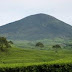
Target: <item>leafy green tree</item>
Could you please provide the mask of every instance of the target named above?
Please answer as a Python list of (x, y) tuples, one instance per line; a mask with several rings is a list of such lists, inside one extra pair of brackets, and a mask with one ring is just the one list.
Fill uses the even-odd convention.
[(35, 44), (37, 45), (35, 46), (40, 47), (44, 47), (43, 43), (39, 42)]
[(4, 37), (0, 37), (0, 49), (1, 51), (5, 51), (7, 48), (11, 47), (6, 38)]

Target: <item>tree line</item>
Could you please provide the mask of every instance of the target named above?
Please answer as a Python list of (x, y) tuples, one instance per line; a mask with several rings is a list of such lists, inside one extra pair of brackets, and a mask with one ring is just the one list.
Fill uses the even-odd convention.
[[(13, 42), (12, 41), (8, 41), (5, 37), (0, 37), (0, 50), (3, 51), (8, 50), (6, 49), (11, 48), (11, 44), (13, 44)], [(53, 45), (52, 47), (56, 52), (58, 48), (59, 50), (61, 47), (61, 46), (57, 44), (58, 45)], [(38, 47), (44, 47), (44, 44), (40, 42), (37, 42), (35, 46)]]

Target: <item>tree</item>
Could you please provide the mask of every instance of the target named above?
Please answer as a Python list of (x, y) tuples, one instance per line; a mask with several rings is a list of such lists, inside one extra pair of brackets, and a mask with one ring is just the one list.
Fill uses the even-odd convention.
[(13, 44), (13, 42), (12, 41), (8, 41), (9, 44)]
[(61, 50), (61, 46), (57, 44), (58, 45), (54, 45), (52, 48), (55, 50), (56, 54), (60, 48)]
[(44, 47), (43, 43), (39, 42), (35, 44), (37, 45), (35, 46), (40, 47)]
[(5, 51), (7, 48), (11, 47), (6, 38), (4, 37), (0, 37), (0, 49), (1, 51)]

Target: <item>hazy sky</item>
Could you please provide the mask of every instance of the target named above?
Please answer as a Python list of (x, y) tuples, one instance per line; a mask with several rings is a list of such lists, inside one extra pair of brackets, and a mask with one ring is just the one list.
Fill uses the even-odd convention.
[(23, 18), (27, 16), (39, 13), (43, 13), (51, 15), (71, 25), (72, 25), (72, 0), (0, 0), (0, 25), (6, 24), (12, 22)]

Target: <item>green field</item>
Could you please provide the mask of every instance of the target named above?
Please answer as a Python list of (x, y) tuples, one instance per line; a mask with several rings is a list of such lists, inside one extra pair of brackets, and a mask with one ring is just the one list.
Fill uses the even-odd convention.
[(32, 49), (28, 50), (30, 49), (16, 48), (10, 48), (10, 50), (9, 48), (7, 52), (0, 52), (0, 67), (12, 67), (25, 66), (29, 65), (44, 64), (44, 63), (51, 64), (55, 64), (60, 63), (58, 64), (67, 63), (71, 63), (72, 61), (72, 50), (68, 50), (62, 49), (57, 52), (59, 53), (54, 52), (56, 51), (50, 50), (36, 50)]
[[(14, 44), (10, 46), (12, 46), (12, 47), (7, 49), (7, 50), (2, 52), (1, 50), (0, 53), (0, 72), (71, 72), (72, 70), (72, 48), (70, 47), (63, 47), (65, 46), (61, 44), (64, 43), (68, 43), (70, 42), (71, 44), (70, 40), (69, 42), (66, 42), (68, 41), (64, 42), (64, 40), (59, 39), (57, 40), (50, 40), (44, 39), (46, 40), (32, 41), (14, 41)], [(56, 50), (51, 47), (54, 45), (55, 45), (58, 44), (61, 46), (61, 49)], [(44, 45), (44, 47), (37, 47), (34, 45), (38, 42), (42, 42)]]

